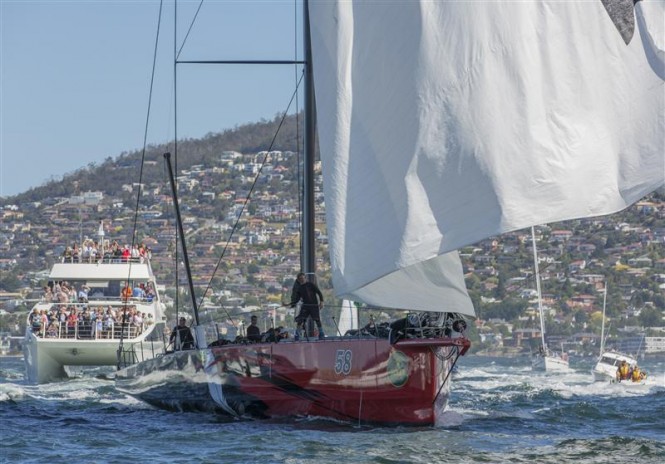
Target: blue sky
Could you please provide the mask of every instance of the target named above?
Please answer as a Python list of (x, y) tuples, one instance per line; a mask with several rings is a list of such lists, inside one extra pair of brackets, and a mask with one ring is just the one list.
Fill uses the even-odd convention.
[[(13, 195), (77, 169), (143, 146), (150, 80), (159, 8), (159, 0), (121, 0), (52, 1), (0, 0), (0, 196)], [(178, 138), (199, 137), (249, 122), (272, 118), (286, 108), (297, 78), (295, 66), (178, 66)], [(301, 5), (285, 0), (205, 1), (179, 59), (197, 59), (290, 60), (300, 51)], [(173, 0), (164, 2), (158, 60), (147, 143), (162, 143), (173, 139)], [(200, 1), (179, 1), (178, 16), (178, 44), (182, 41)]]

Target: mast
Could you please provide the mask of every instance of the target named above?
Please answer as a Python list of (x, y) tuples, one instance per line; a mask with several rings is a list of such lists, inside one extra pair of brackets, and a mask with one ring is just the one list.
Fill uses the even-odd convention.
[(168, 170), (169, 177), (176, 214), (176, 221), (181, 241), (182, 251), (192, 302), (196, 326), (199, 327), (199, 317), (196, 296), (194, 290), (193, 281), (187, 252), (186, 243), (180, 212), (177, 195), (177, 191), (170, 159), (171, 155), (170, 153), (165, 153), (164, 156)]
[(545, 331), (543, 309), (542, 304), (541, 285), (540, 287), (539, 267), (537, 253), (535, 234), (535, 230), (533, 226), (531, 228), (534, 265), (535, 274), (537, 291), (538, 301), (538, 305), (540, 321), (541, 329), (541, 340), (544, 353), (548, 353), (547, 352), (545, 341)]
[(312, 75), (312, 63), (309, 16), (308, 0), (304, 0), (303, 5), (303, 39), (304, 61), (304, 117), (303, 192), (301, 268), (304, 273), (310, 278), (315, 279), (316, 265), (314, 239), (314, 172), (315, 138), (316, 127), (315, 120), (314, 91)]
[(601, 329), (601, 333), (600, 350), (599, 359), (601, 358), (604, 352), (605, 338), (604, 332), (605, 330), (605, 314), (606, 306), (607, 286), (607, 282), (606, 280), (604, 289), (603, 306), (602, 316)]

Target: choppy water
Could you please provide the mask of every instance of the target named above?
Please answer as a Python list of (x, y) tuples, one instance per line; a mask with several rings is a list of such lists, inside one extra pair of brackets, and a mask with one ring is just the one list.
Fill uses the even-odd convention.
[(153, 409), (116, 391), (112, 382), (95, 378), (84, 378), (40, 386), (27, 385), (23, 378), (22, 358), (0, 358), (0, 463), (158, 463), (378, 463), (557, 463), (661, 463), (665, 462), (665, 360), (645, 360), (642, 364), (650, 373), (650, 385), (632, 386), (593, 383), (590, 375), (591, 361), (573, 364), (574, 372), (562, 375), (532, 374), (527, 359), (488, 358), (468, 355), (460, 360), (460, 372), (455, 377), (446, 428), (371, 428), (310, 419), (285, 422), (228, 422), (209, 414), (171, 413)]

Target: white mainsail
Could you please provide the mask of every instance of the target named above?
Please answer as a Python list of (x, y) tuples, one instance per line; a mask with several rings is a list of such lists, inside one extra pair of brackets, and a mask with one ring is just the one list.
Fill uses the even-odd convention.
[(310, 2), (315, 91), (334, 287), (338, 295), (377, 305), (474, 314), (463, 282), (460, 262), (453, 250), (494, 235), (539, 224), (612, 213), (621, 210), (665, 183), (665, 106), (663, 77), (663, 1), (643, 2), (614, 14), (638, 15), (634, 36), (624, 38), (602, 2), (424, 1), (370, 3), (326, 0)]

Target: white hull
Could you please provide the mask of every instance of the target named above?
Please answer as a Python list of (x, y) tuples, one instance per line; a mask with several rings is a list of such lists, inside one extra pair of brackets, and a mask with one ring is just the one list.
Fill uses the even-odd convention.
[[(69, 378), (65, 367), (70, 366), (86, 366), (93, 367), (118, 365), (118, 355), (119, 341), (114, 339), (106, 340), (41, 339), (30, 332), (26, 337), (24, 345), (24, 357), (28, 382), (40, 384)], [(153, 342), (131, 343), (125, 340), (124, 351), (133, 350), (133, 356), (139, 361), (152, 358), (158, 353), (162, 353), (165, 345), (161, 341)]]
[(594, 378), (594, 381), (616, 381), (616, 374), (620, 363), (625, 360), (631, 368), (637, 365), (637, 359), (631, 356), (616, 352), (611, 351), (609, 352), (604, 352), (592, 370), (592, 374)]
[(570, 370), (569, 362), (568, 360), (558, 356), (547, 355), (545, 356), (537, 355), (532, 358), (532, 369), (534, 370), (546, 372), (561, 372)]
[[(57, 298), (44, 298), (34, 306), (32, 313), (49, 314), (49, 320), (35, 327), (29, 314), (23, 349), (27, 378), (30, 383), (44, 383), (68, 378), (67, 366), (88, 367), (113, 366), (119, 365), (118, 352), (122, 345), (122, 361), (136, 362), (152, 358), (164, 351), (163, 333), (164, 325), (163, 307), (156, 293), (149, 297), (144, 295), (120, 297), (119, 290), (127, 279), (136, 286), (140, 284), (149, 284), (156, 289), (156, 284), (148, 261), (137, 262), (87, 263), (71, 262), (54, 264), (49, 276), (49, 282), (69, 282), (74, 290), (80, 289), (85, 285), (91, 288), (92, 295), (81, 300), (79, 296), (61, 301)], [(94, 309), (103, 317), (106, 310), (110, 311), (114, 311), (114, 320), (101, 326), (78, 316)], [(122, 314), (132, 312), (149, 316), (149, 322), (135, 320), (122, 323)], [(57, 317), (63, 312), (67, 315), (78, 314), (72, 324)]]
[(610, 381), (615, 381), (617, 368), (616, 366), (612, 366), (598, 362), (593, 368), (592, 373), (594, 381), (601, 381), (605, 382)]

